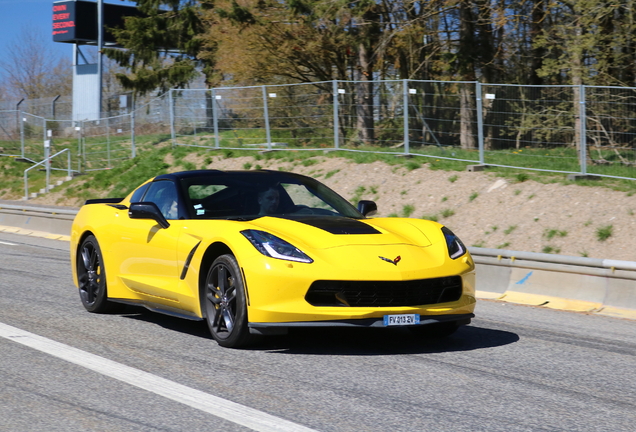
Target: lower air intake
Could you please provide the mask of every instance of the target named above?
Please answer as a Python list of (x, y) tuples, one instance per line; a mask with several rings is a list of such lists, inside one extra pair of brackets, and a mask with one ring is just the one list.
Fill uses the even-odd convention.
[(391, 307), (428, 305), (456, 301), (462, 296), (462, 280), (460, 276), (447, 277), (406, 281), (317, 281), (312, 284), (305, 297), (306, 301), (314, 306), (374, 307)]

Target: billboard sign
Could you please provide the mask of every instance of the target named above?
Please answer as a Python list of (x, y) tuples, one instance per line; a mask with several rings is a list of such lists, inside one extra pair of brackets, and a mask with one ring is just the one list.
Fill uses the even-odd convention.
[[(80, 0), (74, 1), (69, 0), (65, 1), (58, 1), (53, 3), (52, 30), (53, 41), (58, 42), (96, 45), (98, 36), (98, 18), (96, 2)], [(135, 6), (125, 6), (103, 3), (104, 43), (115, 46), (116, 40), (108, 28), (123, 28), (125, 16), (143, 16)]]
[(75, 38), (76, 19), (75, 16), (75, 1), (65, 1), (63, 2), (57, 2), (53, 4), (53, 24), (52, 28), (53, 40), (56, 42), (61, 42)]

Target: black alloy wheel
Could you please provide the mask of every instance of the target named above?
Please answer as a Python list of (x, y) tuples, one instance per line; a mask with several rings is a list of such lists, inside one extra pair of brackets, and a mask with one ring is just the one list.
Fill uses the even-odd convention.
[(77, 263), (77, 273), (80, 297), (82, 304), (88, 312), (102, 313), (114, 310), (113, 303), (109, 302), (107, 298), (106, 275), (103, 262), (103, 257), (97, 240), (93, 235), (89, 235), (81, 244), (78, 252)]
[(246, 302), (243, 278), (238, 264), (234, 256), (227, 254), (219, 257), (214, 261), (209, 270), (206, 278), (204, 299), (207, 324), (213, 337), (220, 346), (234, 348), (243, 346), (248, 343), (250, 336), (248, 327)]

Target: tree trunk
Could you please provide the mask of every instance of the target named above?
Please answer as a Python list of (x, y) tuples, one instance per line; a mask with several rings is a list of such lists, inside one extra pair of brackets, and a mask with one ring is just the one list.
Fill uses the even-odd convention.
[(373, 95), (372, 66), (368, 50), (364, 43), (360, 43), (359, 48), (360, 82), (357, 87), (356, 98), (357, 121), (356, 126), (359, 140), (366, 144), (370, 144), (374, 142)]
[(475, 123), (473, 114), (475, 111), (475, 100), (474, 96), (470, 90), (468, 83), (461, 86), (460, 95), (460, 138), (461, 148), (466, 149), (472, 149), (477, 148), (475, 136)]
[[(533, 46), (536, 40), (541, 33), (545, 18), (545, 4), (544, 0), (535, 0), (531, 15), (530, 30), (530, 42)], [(529, 84), (532, 85), (543, 85), (543, 79), (538, 76), (537, 72), (543, 65), (543, 60), (545, 56), (545, 49), (542, 47), (533, 47), (531, 50), (531, 58)]]
[[(462, 0), (459, 5), (460, 25), (460, 44), (458, 52), (458, 69), (462, 80), (469, 81), (476, 81), (475, 66), (475, 60), (477, 53), (474, 24), (475, 18), (472, 12), (472, 4), (471, 0)], [(476, 148), (474, 112), (475, 112), (475, 100), (469, 87), (471, 84), (462, 84), (460, 90), (460, 144), (463, 149), (471, 149)]]

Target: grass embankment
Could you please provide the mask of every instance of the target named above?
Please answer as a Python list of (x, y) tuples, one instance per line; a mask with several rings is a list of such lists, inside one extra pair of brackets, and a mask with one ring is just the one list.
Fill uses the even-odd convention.
[[(356, 147), (335, 151), (330, 149), (315, 150), (302, 147), (263, 152), (256, 148), (248, 149), (214, 149), (181, 145), (172, 147), (169, 135), (156, 134), (136, 137), (137, 157), (130, 159), (130, 143), (122, 140), (103, 145), (87, 142), (97, 154), (106, 155), (120, 154), (124, 157), (109, 159), (109, 168), (85, 172), (78, 180), (62, 186), (63, 196), (58, 199), (58, 204), (106, 196), (125, 196), (140, 183), (156, 175), (176, 171), (208, 168), (215, 157), (230, 158), (244, 156), (253, 159), (243, 165), (243, 169), (260, 169), (266, 164), (262, 161), (277, 159), (296, 165), (310, 166), (318, 157), (329, 158), (341, 157), (363, 164), (379, 161), (411, 171), (426, 165), (431, 170), (463, 171), (478, 158), (478, 152), (452, 148), (427, 147), (409, 148), (409, 157), (402, 156), (403, 148)], [(577, 171), (576, 149), (518, 149), (502, 151), (490, 151), (486, 153), (486, 162), (564, 171)], [(13, 157), (2, 157), (0, 163), (3, 173), (0, 179), (0, 199), (21, 199), (24, 195), (24, 170), (30, 166)], [(514, 182), (533, 180), (543, 183), (570, 183), (564, 174), (499, 167), (491, 167), (486, 170)], [(583, 186), (602, 186), (625, 192), (631, 196), (636, 192), (636, 181), (610, 178), (601, 178), (597, 180), (581, 180), (576, 183)], [(618, 164), (591, 167), (588, 171), (610, 175), (636, 177), (636, 168)], [(34, 168), (29, 174), (29, 190), (34, 193), (45, 186), (45, 172)], [(58, 169), (52, 172), (51, 184), (66, 176), (66, 157), (54, 162)], [(201, 137), (178, 137), (181, 144), (214, 145), (213, 141), (201, 143)], [(85, 158), (73, 160), (73, 168), (90, 168), (91, 161)], [(72, 140), (57, 143), (56, 150), (78, 147)], [(221, 142), (225, 145), (241, 144), (230, 139), (236, 134), (228, 132)]]

